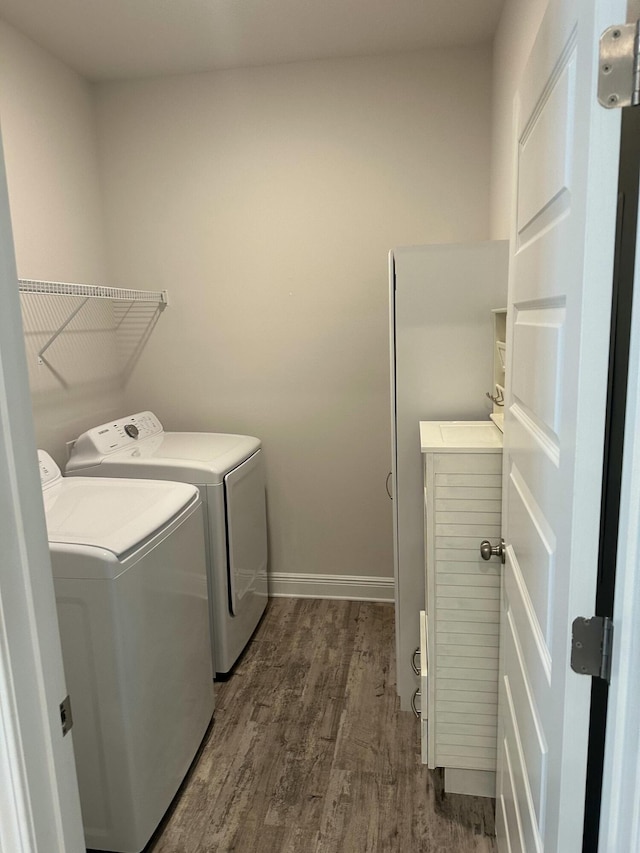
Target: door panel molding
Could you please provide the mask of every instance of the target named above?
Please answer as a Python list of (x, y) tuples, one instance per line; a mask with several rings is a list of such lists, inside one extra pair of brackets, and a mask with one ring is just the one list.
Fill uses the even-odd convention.
[(616, 185), (619, 121), (597, 105), (595, 78), (600, 20), (616, 10), (616, 0), (550, 0), (514, 102), (514, 189), (507, 327), (507, 367), (505, 403), (503, 522), (506, 556), (503, 577), (503, 622), (499, 704), (498, 813), (498, 850), (557, 851), (576, 853), (581, 850), (589, 716), (590, 681), (569, 670), (570, 625), (575, 616), (594, 611), (608, 355), (609, 318), (615, 226)]

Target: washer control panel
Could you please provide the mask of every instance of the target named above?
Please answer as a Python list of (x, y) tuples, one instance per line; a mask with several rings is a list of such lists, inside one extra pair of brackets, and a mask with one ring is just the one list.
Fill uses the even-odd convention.
[(40, 473), (41, 484), (43, 488), (61, 478), (61, 474), (60, 470), (54, 461), (48, 453), (42, 450), (38, 450), (38, 457)]
[(142, 440), (162, 433), (163, 429), (161, 423), (153, 413), (148, 411), (135, 414), (119, 420), (110, 422), (91, 429), (80, 436), (74, 444), (73, 455), (80, 453), (95, 457), (101, 457), (134, 445)]

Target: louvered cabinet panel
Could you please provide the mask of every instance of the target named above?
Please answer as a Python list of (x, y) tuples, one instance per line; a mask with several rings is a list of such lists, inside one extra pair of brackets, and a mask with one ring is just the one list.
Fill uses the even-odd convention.
[(462, 771), (482, 771), (489, 779), (496, 766), (496, 745), (501, 564), (497, 558), (487, 562), (481, 559), (479, 548), (482, 539), (500, 540), (501, 531), (502, 442), (499, 430), (488, 421), (462, 424), (431, 422), (420, 426), (424, 466), (424, 496), (426, 575), (426, 622), (428, 626), (429, 676), (427, 696), (423, 696), (423, 704), (428, 706), (428, 766), (446, 768)]

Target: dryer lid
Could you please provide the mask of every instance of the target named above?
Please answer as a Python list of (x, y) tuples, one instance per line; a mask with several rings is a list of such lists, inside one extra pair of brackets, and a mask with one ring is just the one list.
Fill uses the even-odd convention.
[(109, 551), (119, 557), (137, 547), (161, 529), (194, 499), (198, 492), (194, 487), (186, 484), (155, 481), (73, 477), (59, 479), (43, 490), (48, 536), (51, 543), (91, 546)]
[(121, 449), (104, 456), (94, 452), (93, 457), (87, 451), (86, 442), (82, 444), (77, 456), (74, 450), (67, 466), (67, 472), (82, 474), (83, 470), (93, 468), (92, 474), (96, 473), (95, 466), (99, 466), (102, 476), (112, 469), (116, 476), (127, 476), (126, 469), (131, 468), (131, 476), (150, 477), (164, 477), (197, 484), (215, 484), (222, 483), (226, 474), (247, 459), (261, 447), (260, 439), (251, 436), (220, 433), (178, 432), (164, 432), (129, 444)]
[[(150, 440), (150, 442), (158, 442), (149, 455), (156, 464), (167, 463), (173, 465), (181, 466), (185, 463), (197, 463), (198, 467), (212, 475), (221, 482), (225, 474), (239, 465), (261, 447), (260, 440), (251, 436), (219, 433), (191, 433), (169, 432)], [(143, 449), (140, 455), (144, 455)]]

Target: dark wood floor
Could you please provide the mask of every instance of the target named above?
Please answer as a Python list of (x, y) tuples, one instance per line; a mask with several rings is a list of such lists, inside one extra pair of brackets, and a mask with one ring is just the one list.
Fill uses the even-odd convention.
[(394, 611), (392, 605), (301, 599), (274, 599), (242, 660), (227, 683), (218, 684), (215, 720), (202, 752), (163, 826), (148, 847), (148, 853), (391, 853), (490, 853), (494, 850), (492, 801), (485, 799), (442, 794), (438, 779), (421, 765), (417, 723), (411, 714), (400, 712), (395, 690), (394, 641)]

